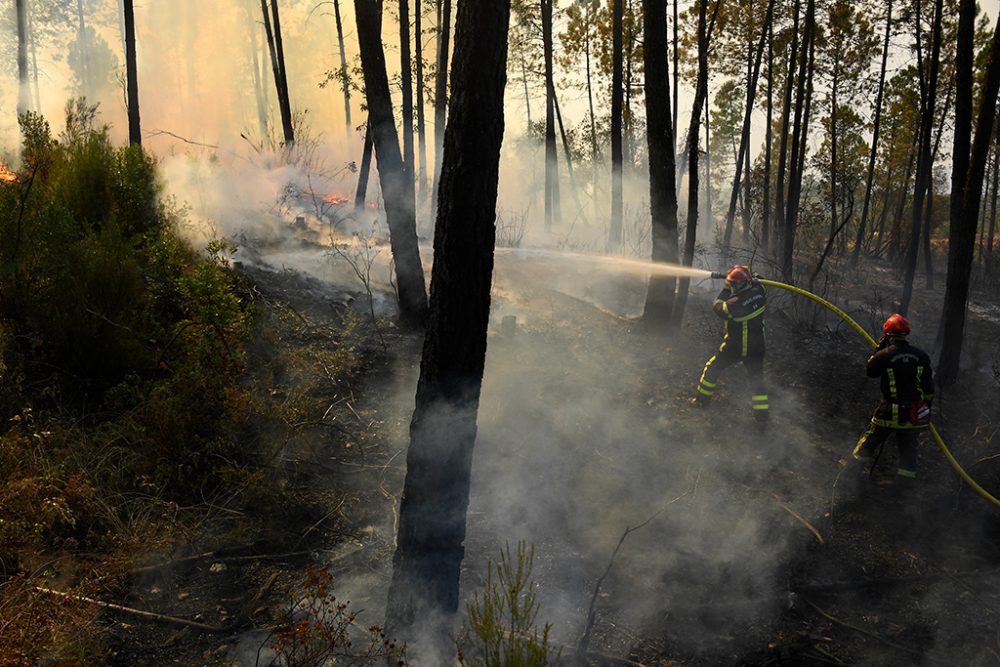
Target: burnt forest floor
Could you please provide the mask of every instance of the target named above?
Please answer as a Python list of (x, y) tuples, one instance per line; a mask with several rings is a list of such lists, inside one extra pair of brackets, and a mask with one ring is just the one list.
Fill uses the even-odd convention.
[[(868, 348), (852, 330), (795, 296), (770, 292), (767, 370), (772, 415), (766, 429), (753, 422), (745, 373), (739, 366), (726, 371), (715, 401), (706, 409), (688, 405), (703, 364), (719, 344), (719, 324), (710, 311), (711, 286), (699, 285), (680, 333), (655, 332), (622, 315), (642, 300), (639, 281), (609, 281), (584, 275), (559, 285), (541, 280), (537, 268), (507, 259), (498, 264), (468, 521), (463, 597), (470, 601), (502, 547), (523, 539), (534, 546), (541, 623), (551, 623), (554, 643), (576, 647), (593, 600), (595, 612), (590, 664), (694, 665), (1000, 665), (1000, 513), (961, 482), (927, 435), (920, 436), (920, 479), (905, 489), (895, 482), (895, 446), (890, 440), (871, 475), (853, 463), (850, 454), (878, 397), (877, 382), (863, 375)], [(148, 554), (132, 576), (128, 605), (219, 627), (213, 632), (119, 615), (109, 616), (117, 664), (270, 665), (275, 628), (282, 624), (289, 591), (300, 590), (307, 563), (328, 564), (341, 599), (349, 600), (362, 626), (381, 621), (422, 338), (381, 321), (377, 333), (367, 317), (367, 297), (294, 272), (247, 264), (243, 269), (278, 322), (271, 339), (262, 341), (257, 381), (301, 408), (264, 437), (277, 441), (272, 468), (279, 491), (232, 514), (220, 513), (169, 553)], [(996, 365), (997, 303), (984, 296), (970, 311), (969, 372), (935, 404), (935, 422), (957, 458), (985, 488), (1000, 493)], [(896, 293), (887, 275), (872, 267), (854, 284), (824, 289), (825, 295), (870, 330), (890, 312), (873, 295)], [(911, 316), (915, 344), (930, 350), (941, 294), (919, 290)], [(323, 350), (353, 355), (352, 373), (332, 378)]]

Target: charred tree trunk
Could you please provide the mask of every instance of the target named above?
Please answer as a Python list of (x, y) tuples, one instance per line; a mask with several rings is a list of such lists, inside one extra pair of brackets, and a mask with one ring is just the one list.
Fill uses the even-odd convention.
[[(269, 11), (266, 0), (261, 0), (261, 6), (271, 62), (283, 133), (284, 143), (289, 148), (294, 144), (294, 131), (292, 125), (290, 105), (284, 72), (283, 48), (278, 47), (281, 43), (280, 36), (280, 25), (272, 22), (272, 11)], [(278, 19), (277, 0), (272, 0), (273, 16)]]
[(422, 15), (421, 0), (414, 0), (414, 43), (416, 70), (416, 100), (417, 146), (418, 162), (416, 177), (418, 185), (417, 200), (422, 206), (427, 196), (426, 128), (424, 107), (425, 97), (425, 84), (424, 77)]
[(416, 233), (413, 193), (412, 185), (407, 188), (392, 107), (384, 53), (381, 38), (381, 16), (375, 0), (354, 0), (358, 38), (365, 83), (365, 89), (369, 112), (369, 125), (378, 159), (377, 165), (390, 235), (390, 243), (396, 273), (401, 316), (410, 325), (423, 325), (427, 311), (424, 274), (420, 259)]
[[(643, 4), (645, 81), (650, 198), (652, 254), (652, 261), (677, 263), (678, 257), (676, 176), (673, 131), (670, 114), (669, 65), (666, 26), (668, 0), (646, 0)], [(643, 317), (644, 321), (659, 328), (671, 322), (676, 290), (676, 277), (650, 276)], [(673, 318), (673, 324), (679, 324), (679, 319)]]
[[(921, 222), (925, 195), (931, 184), (931, 175), (930, 171), (932, 134), (936, 103), (936, 92), (940, 57), (941, 23), (943, 8), (943, 0), (935, 0), (935, 13), (933, 23), (932, 52), (928, 80), (924, 81), (922, 65), (917, 67), (920, 72), (922, 107), (920, 152), (917, 163), (913, 212), (913, 220), (905, 257), (903, 291), (898, 310), (902, 314), (906, 315), (910, 304), (921, 236)], [(922, 27), (920, 22), (919, 3), (916, 20), (919, 47), (919, 37)]]
[(622, 70), (623, 62), (623, 12), (625, 0), (611, 0), (613, 5), (612, 10), (612, 72), (611, 127), (611, 214), (608, 247), (610, 251), (618, 251), (622, 242), (624, 206), (623, 193), (623, 138), (622, 133), (623, 99), (624, 95)]
[(355, 198), (355, 213), (358, 213), (364, 209), (366, 205), (366, 200), (369, 177), (373, 151), (373, 139), (370, 122), (366, 122), (362, 158), (360, 165), (358, 183)]
[(907, 168), (900, 189), (900, 195), (893, 221), (888, 252), (889, 261), (895, 263), (901, 251), (902, 239), (902, 222), (910, 180), (913, 175), (920, 148), (919, 145), (921, 130), (918, 126), (914, 132), (914, 137), (911, 144)]
[(996, 232), (997, 222), (997, 210), (998, 188), (1000, 185), (1000, 133), (995, 130), (996, 136), (996, 145), (994, 149), (994, 161), (993, 184), (991, 202), (990, 220), (984, 255), (983, 268), (984, 276), (988, 277), (992, 275), (993, 265), (993, 258), (994, 240)]
[(399, 11), (401, 83), (402, 125), (403, 147), (403, 170), (408, 188), (413, 190), (414, 161), (413, 126), (414, 113), (413, 108), (413, 89), (409, 29), (409, 13), (408, 0), (399, 0)]
[(18, 93), (17, 112), (19, 116), (29, 110), (29, 88), (27, 54), (27, 22), (25, 0), (15, 0), (17, 39), (17, 64), (19, 89)]
[(781, 268), (784, 279), (789, 282), (792, 278), (795, 228), (797, 220), (804, 156), (808, 135), (808, 112), (810, 101), (812, 69), (810, 65), (813, 52), (813, 37), (815, 30), (815, 0), (807, 0), (807, 7), (805, 19), (805, 31), (801, 51), (796, 96), (794, 124), (792, 142), (791, 167), (789, 173), (789, 186), (784, 223)]
[[(951, 235), (943, 315), (942, 349), (938, 369), (938, 377), (942, 386), (949, 386), (958, 379), (976, 232), (975, 224), (988, 152), (993, 140), (998, 92), (1000, 88), (1000, 21), (993, 34), (990, 60), (981, 86), (982, 96), (965, 186), (962, 209), (958, 219), (952, 219), (952, 226), (959, 229)], [(959, 11), (965, 11), (964, 0)], [(974, 2), (971, 11), (975, 11)]]
[[(760, 36), (756, 50), (752, 57), (752, 69), (750, 65), (750, 58), (748, 58), (748, 80), (746, 106), (743, 120), (739, 150), (737, 156), (734, 180), (727, 212), (723, 243), (724, 248), (728, 249), (731, 242), (737, 199), (744, 162), (745, 159), (749, 166), (749, 152), (751, 121), (754, 100), (759, 78), (761, 62), (773, 14), (774, 0), (769, 0)], [(744, 208), (748, 210), (750, 198), (746, 197)], [(748, 227), (748, 220), (744, 220), (744, 228)], [(749, 230), (745, 229), (745, 237), (749, 235)]]
[(553, 26), (552, 22), (553, 0), (540, 0), (540, 9), (543, 43), (544, 71), (546, 94), (545, 147), (544, 217), (545, 230), (551, 229), (553, 222), (560, 223), (559, 177), (555, 127), (555, 94), (553, 64)]
[(125, 29), (128, 113), (129, 141), (130, 145), (141, 145), (141, 134), (139, 104), (137, 66), (135, 26), (133, 4), (132, 0), (124, 0), (123, 15)]
[(771, 223), (771, 180), (773, 132), (773, 16), (768, 25), (767, 111), (766, 116), (764, 169), (763, 182), (761, 229), (761, 243), (764, 253), (771, 253), (770, 231)]
[(856, 268), (865, 236), (870, 203), (872, 195), (874, 176), (881, 122), (882, 108), (892, 21), (892, 8), (893, 0), (887, 0), (886, 13), (886, 22), (884, 36), (879, 80), (874, 108), (873, 133), (866, 176), (865, 195), (854, 247), (851, 255), (849, 264), (851, 268)]
[(350, 85), (346, 55), (342, 19), (339, 4), (339, 0), (333, 0), (336, 27), (338, 40), (339, 54), (341, 67), (340, 72), (342, 83), (342, 88), (344, 99), (344, 105), (346, 129), (349, 138), (352, 128), (350, 96)]
[[(775, 203), (777, 214), (775, 233), (775, 247), (779, 237), (783, 239), (787, 232), (785, 209), (786, 199), (786, 185), (788, 157), (788, 146), (792, 121), (792, 95), (794, 88), (794, 72), (796, 59), (799, 51), (799, 24), (801, 5), (801, 0), (796, 0), (794, 7), (791, 45), (789, 51), (787, 63), (783, 101), (777, 174), (776, 179), (776, 192)], [(776, 246), (774, 255), (777, 260), (781, 255)]]
[(679, 118), (679, 36), (678, 28), (679, 24), (678, 0), (674, 0), (673, 7), (673, 18), (672, 29), (673, 49), (672, 53), (673, 59), (673, 98), (672, 119), (675, 159), (677, 150), (676, 143)]
[(432, 208), (436, 213), (440, 175), (442, 162), (448, 91), (448, 71), (452, 0), (438, 0), (440, 8), (440, 21), (438, 27), (435, 90), (435, 125), (434, 129), (435, 155), (434, 187), (432, 193)]
[(412, 654), (427, 659), (430, 652), (453, 644), (447, 637), (450, 619), (458, 608), (460, 567), (462, 563), (473, 451), (477, 432), (477, 416), (486, 352), (495, 234), (494, 228), (503, 126), (503, 94), (506, 78), (507, 38), (510, 0), (459, 3), (457, 20), (454, 87), (444, 145), (429, 315), (412, 420), (392, 579), (387, 602), (389, 633), (408, 643)]
[[(701, 0), (698, 4), (698, 72), (696, 80), (696, 86), (687, 141), (688, 165), (688, 205), (684, 248), (682, 262), (686, 267), (693, 264), (698, 219), (699, 171), (699, 155), (700, 117), (707, 93), (708, 75), (708, 49), (711, 29), (706, 25), (707, 0)], [(682, 277), (679, 282), (673, 318), (674, 325), (679, 326), (682, 321), (686, 305), (690, 281), (688, 277)], [(711, 21), (713, 26), (721, 3), (715, 3)]]

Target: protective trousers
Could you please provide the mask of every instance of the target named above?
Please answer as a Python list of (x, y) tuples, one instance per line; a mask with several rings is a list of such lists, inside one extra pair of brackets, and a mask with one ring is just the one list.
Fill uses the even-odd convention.
[(886, 441), (889, 436), (894, 434), (899, 451), (899, 462), (897, 473), (901, 477), (915, 478), (917, 474), (917, 433), (915, 428), (893, 428), (876, 424), (873, 420), (866, 431), (861, 436), (853, 452), (854, 458), (863, 461), (867, 461), (872, 459), (880, 446)]
[(737, 354), (728, 353), (724, 350), (713, 356), (706, 362), (699, 382), (698, 391), (702, 400), (710, 399), (713, 395), (722, 372), (731, 365), (742, 362), (747, 371), (752, 394), (752, 407), (756, 419), (767, 419), (769, 407), (767, 389), (764, 382), (763, 363), (763, 355), (758, 355), (742, 357)]

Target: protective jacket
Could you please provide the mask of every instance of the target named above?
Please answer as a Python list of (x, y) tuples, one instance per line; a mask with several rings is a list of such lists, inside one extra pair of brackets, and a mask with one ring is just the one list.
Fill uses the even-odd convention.
[(927, 423), (913, 423), (910, 410), (917, 401), (931, 402), (934, 395), (934, 382), (929, 356), (923, 351), (911, 345), (904, 337), (889, 337), (880, 342), (879, 347), (867, 362), (866, 372), (869, 377), (879, 377), (883, 399), (877, 408), (872, 421), (875, 425), (893, 428), (925, 428)]
[(725, 333), (723, 342), (719, 349), (725, 356), (752, 357), (763, 357), (765, 351), (764, 332), (764, 314), (766, 307), (766, 291), (764, 285), (754, 278), (748, 288), (734, 294), (730, 288), (724, 288), (719, 294), (714, 303), (714, 310), (718, 316), (725, 320)]

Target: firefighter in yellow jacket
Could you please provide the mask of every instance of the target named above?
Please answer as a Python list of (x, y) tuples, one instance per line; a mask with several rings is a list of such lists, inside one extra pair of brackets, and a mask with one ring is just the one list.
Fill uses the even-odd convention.
[(876, 409), (868, 428), (862, 435), (853, 452), (854, 458), (863, 461), (871, 460), (878, 449), (890, 435), (895, 435), (899, 453), (898, 475), (904, 478), (915, 478), (917, 467), (917, 437), (919, 430), (927, 428), (930, 422), (931, 403), (934, 393), (933, 375), (929, 357), (925, 352), (909, 344), (905, 337), (910, 333), (910, 326), (904, 315), (892, 314), (883, 325), (884, 335), (865, 367), (868, 377), (879, 378), (883, 397)]
[(748, 372), (752, 394), (752, 406), (755, 419), (766, 422), (769, 412), (768, 396), (763, 373), (763, 362), (765, 354), (764, 315), (766, 308), (766, 290), (746, 266), (733, 266), (726, 275), (725, 287), (714, 301), (714, 312), (725, 321), (724, 338), (717, 354), (711, 357), (704, 367), (693, 403), (697, 405), (705, 405), (713, 396), (722, 370), (741, 361)]

